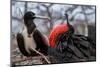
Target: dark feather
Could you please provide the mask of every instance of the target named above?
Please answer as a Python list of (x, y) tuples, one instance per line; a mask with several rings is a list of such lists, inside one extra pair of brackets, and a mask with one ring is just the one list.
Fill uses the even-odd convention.
[[(80, 61), (84, 61), (91, 60), (90, 58), (94, 56), (94, 58), (96, 53), (95, 52), (95, 41), (92, 41), (92, 39), (90, 39), (87, 37), (82, 35), (70, 34), (68, 33), (70, 32), (67, 32), (65, 33), (60, 36), (59, 37), (58, 41), (57, 46), (56, 48), (52, 48), (51, 51), (51, 55), (55, 57), (56, 57), (57, 61), (61, 62), (59, 63), (66, 62), (71, 62)], [(96, 58), (92, 59), (93, 60), (96, 60), (94, 59)], [(50, 48), (49, 51), (50, 53)]]
[(37, 48), (35, 49), (40, 50), (40, 52), (44, 53), (42, 54), (47, 54), (48, 46), (48, 44), (45, 38), (41, 32), (37, 30), (36, 30), (34, 34), (33, 33), (33, 37), (37, 45)]

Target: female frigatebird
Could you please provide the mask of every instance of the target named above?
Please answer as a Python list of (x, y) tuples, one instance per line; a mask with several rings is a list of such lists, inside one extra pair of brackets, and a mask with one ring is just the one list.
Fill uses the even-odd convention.
[(24, 31), (23, 29), (22, 33), (18, 33), (17, 35), (17, 39), (18, 47), (20, 51), (23, 55), (27, 57), (31, 57), (37, 55), (37, 53), (33, 50), (35, 49), (40, 52), (46, 55), (47, 54), (48, 42), (48, 41), (45, 35), (40, 32), (37, 28), (34, 22), (34, 19), (37, 18), (42, 18), (46, 19), (46, 17), (42, 17), (36, 16), (34, 12), (30, 11), (29, 11), (25, 13), (23, 19), (24, 17)]

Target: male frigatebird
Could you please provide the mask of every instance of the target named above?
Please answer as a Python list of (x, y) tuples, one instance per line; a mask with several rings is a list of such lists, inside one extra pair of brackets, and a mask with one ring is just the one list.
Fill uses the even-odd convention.
[(57, 26), (52, 29), (50, 34), (49, 37), (49, 42), (50, 48), (48, 48), (48, 54), (54, 57), (55, 59), (56, 57), (57, 63), (71, 62), (86, 61), (90, 61), (95, 60), (96, 50), (96, 45), (95, 41), (94, 41), (88, 37), (80, 34), (75, 34), (74, 31), (75, 31), (73, 27), (69, 22), (68, 20), (68, 16), (69, 15), (65, 14), (66, 20), (67, 18), (67, 23), (61, 24)]

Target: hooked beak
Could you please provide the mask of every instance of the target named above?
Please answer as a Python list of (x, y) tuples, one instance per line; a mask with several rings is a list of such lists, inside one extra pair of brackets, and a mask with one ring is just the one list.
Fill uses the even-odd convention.
[(37, 19), (45, 19), (50, 20), (50, 18), (45, 16), (36, 16)]

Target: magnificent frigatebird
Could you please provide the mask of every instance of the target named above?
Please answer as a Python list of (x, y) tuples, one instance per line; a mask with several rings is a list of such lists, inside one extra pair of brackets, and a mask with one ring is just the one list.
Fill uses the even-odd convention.
[(91, 61), (95, 60), (96, 54), (96, 45), (95, 41), (94, 41), (90, 38), (86, 36), (79, 34), (75, 34), (74, 31), (75, 31), (73, 27), (69, 22), (68, 20), (68, 16), (69, 15), (65, 14), (66, 20), (67, 18), (67, 23), (62, 24), (57, 26), (53, 28), (49, 36), (49, 42), (50, 48), (48, 48), (48, 54), (54, 57), (55, 59), (56, 57), (57, 63), (71, 62), (86, 61)]
[(23, 19), (24, 17), (24, 31), (23, 29), (22, 33), (18, 33), (17, 35), (17, 39), (18, 47), (20, 51), (23, 55), (27, 57), (31, 57), (37, 55), (37, 53), (33, 50), (35, 49), (40, 52), (46, 55), (47, 54), (48, 42), (48, 38), (46, 38), (46, 36), (39, 31), (36, 26), (34, 22), (34, 19), (37, 18), (47, 18), (45, 17), (36, 16), (34, 12), (30, 11), (29, 11), (25, 13)]

